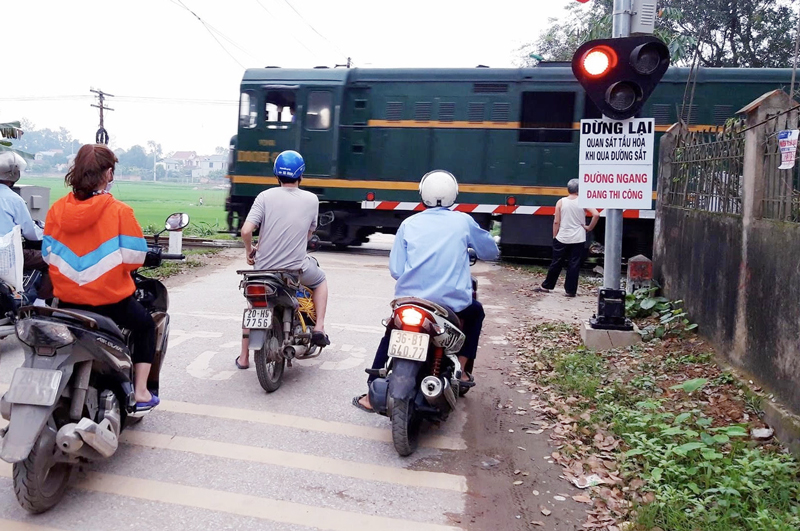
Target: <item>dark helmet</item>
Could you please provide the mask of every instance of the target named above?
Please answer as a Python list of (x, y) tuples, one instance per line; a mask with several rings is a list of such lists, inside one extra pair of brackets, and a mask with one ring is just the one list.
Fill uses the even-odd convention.
[(299, 180), (302, 176), (305, 169), (305, 165), (303, 157), (297, 152), (292, 150), (288, 150), (280, 153), (276, 159), (274, 165), (274, 175), (278, 177), (290, 180)]

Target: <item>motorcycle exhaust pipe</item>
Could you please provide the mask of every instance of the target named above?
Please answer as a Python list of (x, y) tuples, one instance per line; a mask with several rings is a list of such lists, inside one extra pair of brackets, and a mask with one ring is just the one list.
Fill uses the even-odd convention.
[(56, 436), (56, 442), (58, 446), (64, 453), (81, 455), (86, 453), (82, 451), (84, 444), (88, 445), (103, 457), (107, 458), (114, 454), (118, 446), (118, 436), (114, 432), (109, 420), (105, 419), (98, 424), (88, 418), (83, 417), (77, 424), (71, 423), (64, 426), (59, 430)]
[(309, 347), (305, 345), (289, 345), (283, 348), (283, 352), (284, 356), (288, 359), (303, 358), (308, 351)]
[(434, 376), (426, 376), (421, 383), (421, 391), (428, 404), (442, 411), (447, 411), (452, 408), (446, 397), (446, 393), (450, 386), (447, 381)]

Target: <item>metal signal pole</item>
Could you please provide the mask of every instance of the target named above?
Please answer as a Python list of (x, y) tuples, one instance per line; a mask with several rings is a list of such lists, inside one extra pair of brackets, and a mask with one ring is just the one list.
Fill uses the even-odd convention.
[[(604, 273), (603, 288), (616, 289), (620, 288), (623, 211), (619, 209), (605, 209), (606, 222), (605, 229)], [(612, 38), (630, 37), (632, 13), (632, 0), (614, 0)]]
[(109, 138), (108, 132), (104, 127), (104, 116), (103, 111), (106, 110), (113, 111), (113, 109), (104, 105), (105, 97), (114, 97), (112, 94), (105, 93), (101, 90), (90, 89), (89, 91), (98, 95), (99, 105), (95, 104), (91, 104), (92, 107), (100, 108), (100, 119), (99, 128), (96, 134), (96, 144), (108, 144)]

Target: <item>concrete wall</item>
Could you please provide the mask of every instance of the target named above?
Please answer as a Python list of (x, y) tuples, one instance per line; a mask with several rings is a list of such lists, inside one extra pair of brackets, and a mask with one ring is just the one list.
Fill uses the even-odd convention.
[[(743, 178), (743, 215), (733, 215), (686, 209), (658, 203), (654, 249), (654, 273), (669, 298), (683, 300), (691, 320), (699, 324), (699, 333), (712, 342), (731, 365), (748, 373), (765, 389), (773, 393), (794, 413), (800, 413), (800, 224), (796, 223), (762, 219), (764, 180), (764, 141), (767, 133), (762, 123), (794, 105), (784, 92), (766, 94), (745, 109), (748, 124), (754, 124), (746, 133)], [(681, 129), (675, 128), (662, 139), (660, 183), (671, 178), (669, 160)]]
[(667, 252), (658, 253), (655, 264), (656, 274), (669, 298), (682, 299), (692, 321), (698, 323), (702, 332), (724, 353), (733, 352), (736, 333), (737, 307), (739, 300), (739, 272), (742, 255), (742, 220), (735, 216), (665, 207), (660, 213), (663, 228), (661, 247)]

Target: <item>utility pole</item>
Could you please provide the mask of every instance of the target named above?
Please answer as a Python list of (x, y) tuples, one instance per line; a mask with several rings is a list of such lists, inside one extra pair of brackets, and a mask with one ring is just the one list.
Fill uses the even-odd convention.
[(106, 110), (112, 111), (115, 109), (105, 106), (104, 101), (106, 97), (114, 97), (113, 95), (106, 93), (101, 90), (90, 89), (90, 92), (97, 94), (99, 104), (91, 104), (92, 107), (99, 108), (100, 116), (99, 128), (96, 133), (96, 144), (108, 144), (109, 138), (108, 132), (104, 127), (104, 115), (103, 111)]

